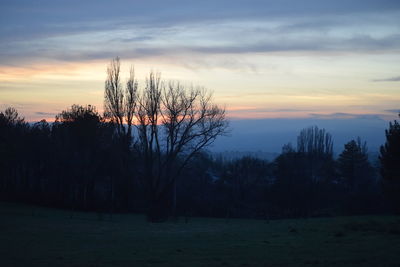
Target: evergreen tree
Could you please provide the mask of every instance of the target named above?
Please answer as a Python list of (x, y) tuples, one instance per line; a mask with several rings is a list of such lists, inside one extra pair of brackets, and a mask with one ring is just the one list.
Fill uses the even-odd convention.
[(389, 124), (389, 129), (385, 130), (386, 136), (386, 143), (382, 146), (380, 150), (381, 154), (379, 158), (381, 165), (381, 173), (383, 180), (383, 187), (385, 194), (392, 203), (396, 212), (400, 212), (400, 124), (395, 120), (394, 122)]
[(367, 149), (366, 142), (362, 143), (360, 137), (356, 140), (358, 141), (352, 140), (346, 144), (345, 144), (343, 152), (339, 156), (338, 162), (341, 179), (347, 190), (351, 192), (359, 191), (365, 189), (366, 189), (367, 185), (371, 182), (373, 171), (368, 159)]

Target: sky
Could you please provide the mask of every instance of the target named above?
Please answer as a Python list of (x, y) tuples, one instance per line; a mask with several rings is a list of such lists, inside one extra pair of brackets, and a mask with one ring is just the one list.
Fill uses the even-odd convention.
[(133, 64), (142, 85), (147, 74), (152, 70), (160, 72), (165, 80), (178, 80), (186, 84), (203, 86), (213, 91), (215, 102), (225, 107), (233, 127), (232, 140), (249, 130), (244, 124), (261, 122), (265, 125), (257, 134), (275, 133), (276, 121), (293, 125), (292, 132), (315, 123), (331, 125), (332, 129), (345, 128), (349, 125), (361, 125), (350, 136), (366, 134), (364, 130), (373, 125), (382, 132), (379, 137), (372, 138), (372, 143), (382, 139), (387, 122), (396, 118), (400, 107), (400, 1), (345, 0), (327, 1), (318, 0), (242, 1), (225, 0), (183, 1), (151, 0), (145, 1), (63, 0), (0, 0), (0, 110), (13, 105), (29, 122), (45, 118), (52, 121), (55, 115), (73, 104), (93, 104), (102, 112), (104, 84), (107, 64), (117, 55), (121, 58), (124, 76)]

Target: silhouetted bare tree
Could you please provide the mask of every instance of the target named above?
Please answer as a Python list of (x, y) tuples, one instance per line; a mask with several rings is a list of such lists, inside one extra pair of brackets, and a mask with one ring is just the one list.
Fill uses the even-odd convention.
[[(320, 129), (316, 126), (312, 126), (314, 127), (309, 127), (302, 130), (297, 138), (297, 152), (304, 155), (308, 159), (306, 169), (310, 172), (310, 176), (313, 180), (317, 181), (321, 181), (321, 179), (327, 179), (330, 171), (333, 170), (333, 142), (331, 134), (324, 129)], [(332, 176), (334, 176), (332, 172)]]
[(145, 89), (140, 92), (136, 116), (140, 149), (144, 159), (144, 179), (147, 186), (150, 205), (148, 215), (149, 221), (161, 221), (166, 219), (175, 206), (175, 183), (183, 169), (195, 154), (212, 143), (217, 137), (226, 133), (228, 124), (225, 115), (225, 110), (212, 103), (212, 95), (207, 90), (200, 88), (187, 88), (176, 82), (165, 83), (161, 81), (160, 75), (152, 72), (147, 79)]
[(0, 112), (0, 126), (4, 125), (14, 125), (24, 123), (24, 118), (19, 117), (18, 111), (14, 108), (12, 107), (7, 107), (4, 112)]
[(297, 148), (298, 152), (310, 154), (318, 156), (323, 155), (333, 155), (333, 145), (332, 136), (323, 129), (320, 129), (316, 126), (313, 127), (305, 128), (300, 133), (297, 139)]
[[(138, 83), (135, 77), (134, 67), (131, 67), (129, 78), (127, 80), (125, 89), (123, 88), (121, 80), (121, 74), (120, 59), (117, 57), (111, 61), (107, 69), (107, 78), (105, 82), (104, 103), (105, 115), (110, 119), (117, 124), (117, 131), (120, 136), (126, 135), (129, 142), (132, 137), (132, 125), (136, 106)], [(124, 124), (128, 125), (126, 131)]]

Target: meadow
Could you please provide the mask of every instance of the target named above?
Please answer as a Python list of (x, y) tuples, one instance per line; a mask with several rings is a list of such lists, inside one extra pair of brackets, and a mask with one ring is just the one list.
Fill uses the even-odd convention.
[(366, 216), (275, 220), (228, 219), (208, 218), (181, 218), (176, 221), (158, 224), (146, 222), (144, 215), (126, 214), (102, 214), (54, 209), (3, 202), (0, 206), (0, 266), (226, 266), (385, 266), (400, 266), (400, 217), (392, 216)]

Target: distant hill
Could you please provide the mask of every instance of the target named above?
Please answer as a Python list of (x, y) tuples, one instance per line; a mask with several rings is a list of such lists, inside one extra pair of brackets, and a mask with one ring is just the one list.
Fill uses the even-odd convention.
[(267, 151), (273, 153), (280, 153), (283, 145), (291, 142), (295, 147), (297, 137), (300, 131), (305, 128), (316, 125), (320, 128), (325, 128), (328, 132), (332, 134), (334, 143), (334, 151), (336, 155), (340, 154), (344, 147), (345, 143), (360, 136), (362, 140), (367, 142), (367, 145), (370, 152), (378, 152), (380, 147), (385, 141), (385, 129), (387, 129), (389, 122), (378, 117), (374, 116), (367, 117), (363, 117), (342, 119), (338, 118), (333, 119), (317, 118), (287, 119), (242, 119), (230, 120), (231, 133), (227, 136), (217, 138), (213, 146), (208, 149), (214, 152), (234, 151), (235, 153), (242, 152), (245, 154), (249, 151), (254, 151), (253, 153), (258, 153), (256, 151)]

